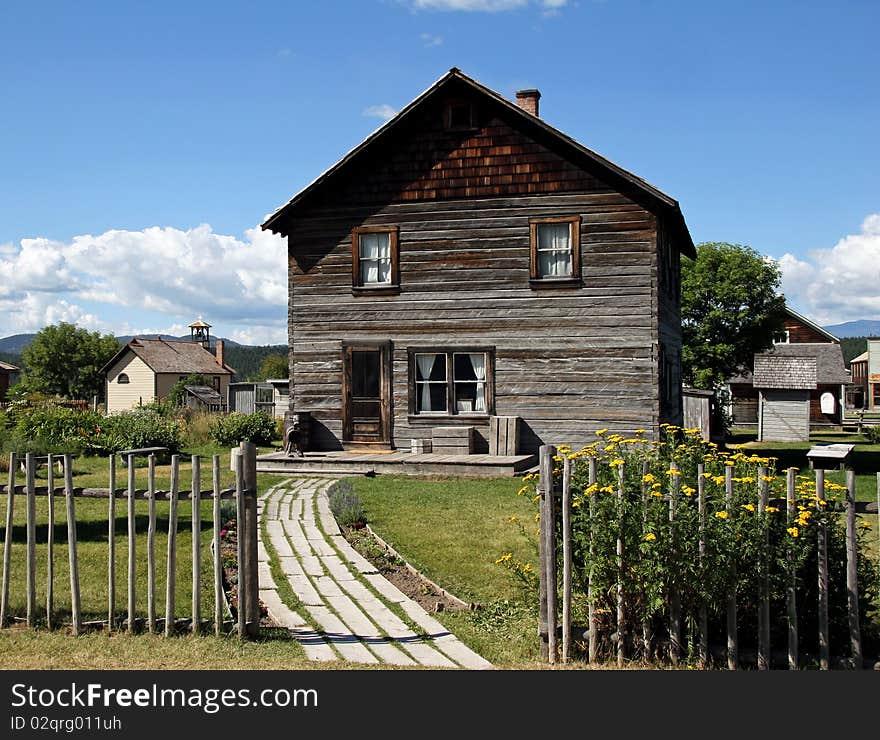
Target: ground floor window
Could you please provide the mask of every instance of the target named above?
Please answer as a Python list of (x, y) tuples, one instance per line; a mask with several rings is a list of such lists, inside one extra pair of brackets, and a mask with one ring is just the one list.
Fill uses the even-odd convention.
[(453, 350), (428, 348), (409, 350), (411, 413), (418, 415), (486, 415), (490, 413), (491, 401), (493, 354), (491, 350), (480, 348)]

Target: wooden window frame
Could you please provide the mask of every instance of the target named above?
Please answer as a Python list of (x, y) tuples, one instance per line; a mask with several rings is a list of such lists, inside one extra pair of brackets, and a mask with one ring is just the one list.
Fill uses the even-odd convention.
[[(467, 346), (431, 345), (429, 346), (411, 346), (406, 348), (408, 373), (407, 378), (408, 404), (408, 421), (416, 423), (435, 424), (439, 421), (444, 422), (459, 421), (463, 423), (486, 422), (495, 414), (495, 346)], [(486, 358), (486, 379), (485, 384), (486, 412), (459, 412), (455, 411), (454, 369), (453, 358), (454, 354), (484, 354)], [(441, 354), (445, 356), (447, 369), (446, 379), (447, 391), (447, 411), (440, 413), (418, 413), (416, 401), (416, 367), (415, 358), (416, 354)]]
[[(445, 101), (443, 109), (443, 129), (446, 131), (472, 131), (478, 128), (477, 121), (477, 113), (475, 103), (471, 100), (463, 98), (450, 98)], [(463, 106), (468, 108), (468, 125), (453, 125), (452, 114), (453, 108)]]
[[(357, 226), (352, 231), (352, 294), (357, 295), (394, 295), (400, 293), (399, 274), (399, 226), (395, 225)], [(390, 268), (391, 274), (389, 283), (363, 284), (361, 280), (360, 267), (360, 251), (359, 247), (360, 235), (372, 233), (390, 233)]]
[[(581, 266), (581, 248), (580, 244), (581, 230), (581, 216), (576, 214), (571, 216), (539, 217), (529, 218), (530, 240), (530, 286), (534, 289), (553, 287), (577, 287), (582, 285)], [(568, 223), (570, 227), (572, 254), (572, 272), (570, 276), (562, 277), (543, 277), (539, 275), (538, 263), (538, 242), (537, 233), (539, 224), (561, 224)]]

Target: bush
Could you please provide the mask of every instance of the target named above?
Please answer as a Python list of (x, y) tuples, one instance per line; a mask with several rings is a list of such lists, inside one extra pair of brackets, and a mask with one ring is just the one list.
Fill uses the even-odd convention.
[(340, 481), (332, 487), (329, 493), (329, 506), (337, 521), (345, 527), (359, 527), (364, 525), (367, 521), (365, 512), (362, 503), (353, 490), (352, 484), (348, 481)]
[(17, 409), (14, 414), (15, 424), (7, 440), (7, 446), (14, 448), (16, 452), (34, 452), (39, 454), (54, 453), (78, 454), (90, 451), (94, 439), (100, 435), (104, 419), (101, 415), (88, 411), (84, 412), (61, 406), (48, 404), (39, 406)]
[(218, 444), (231, 447), (243, 441), (249, 441), (257, 445), (270, 445), (275, 438), (276, 430), (275, 420), (267, 414), (260, 412), (248, 415), (238, 412), (234, 412), (224, 416), (218, 416), (211, 425), (210, 433), (214, 441)]
[(151, 447), (167, 447), (170, 453), (178, 453), (183, 444), (185, 426), (181, 420), (166, 417), (154, 410), (141, 408), (118, 413), (103, 420), (102, 436), (96, 440), (95, 449), (104, 453), (124, 449), (133, 449)]
[(868, 442), (872, 444), (880, 444), (880, 425), (867, 427), (863, 428), (863, 433)]

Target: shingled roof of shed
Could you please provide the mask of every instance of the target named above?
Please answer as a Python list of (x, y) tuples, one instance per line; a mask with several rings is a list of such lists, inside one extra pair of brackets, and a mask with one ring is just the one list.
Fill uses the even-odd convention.
[(789, 357), (772, 354), (755, 355), (754, 365), (753, 384), (756, 388), (802, 390), (807, 389), (811, 390), (817, 388), (817, 363), (815, 357)]
[[(815, 362), (815, 384), (847, 384), (851, 378), (845, 367), (841, 346), (834, 343), (792, 343), (775, 345), (772, 350), (755, 355), (755, 378), (749, 372), (730, 379), (730, 383), (751, 383), (756, 387), (788, 388), (789, 386), (776, 384), (760, 385), (757, 378), (759, 358), (771, 357), (780, 358), (812, 358)], [(766, 366), (776, 368), (782, 367), (777, 365)], [(765, 375), (760, 382), (766, 382)]]

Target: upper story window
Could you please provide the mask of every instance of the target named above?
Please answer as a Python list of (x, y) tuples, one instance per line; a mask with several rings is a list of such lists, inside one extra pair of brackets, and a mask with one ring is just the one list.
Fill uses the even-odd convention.
[(129, 384), (130, 382), (129, 376), (125, 373), (120, 373), (117, 377), (117, 384)]
[(581, 275), (580, 264), (580, 216), (570, 216), (568, 217), (538, 218), (530, 218), (530, 277), (533, 288), (543, 285), (570, 285), (579, 283)]
[(354, 291), (380, 291), (397, 292), (399, 285), (398, 266), (399, 262), (398, 241), (398, 226), (367, 226), (355, 228), (352, 233), (352, 282)]
[(474, 106), (470, 101), (462, 99), (451, 99), (445, 102), (443, 124), (445, 129), (450, 130), (468, 130), (476, 127), (476, 116)]
[(790, 330), (787, 329), (782, 332), (774, 337), (774, 344), (790, 344)]

